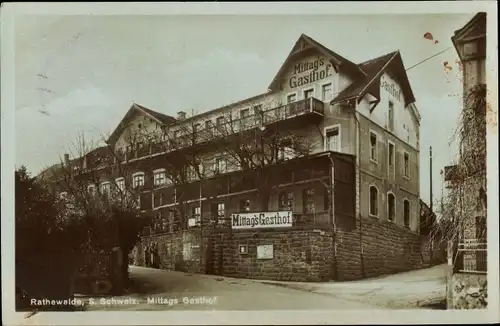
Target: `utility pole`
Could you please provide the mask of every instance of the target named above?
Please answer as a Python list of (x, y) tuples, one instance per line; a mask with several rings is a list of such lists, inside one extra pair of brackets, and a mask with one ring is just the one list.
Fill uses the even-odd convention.
[(432, 147), (431, 145), (429, 150), (430, 158), (429, 156), (430, 163), (429, 161), (430, 166), (429, 171), (430, 169), (430, 208), (431, 214), (433, 211), (433, 186), (432, 171), (433, 173), (432, 166)]

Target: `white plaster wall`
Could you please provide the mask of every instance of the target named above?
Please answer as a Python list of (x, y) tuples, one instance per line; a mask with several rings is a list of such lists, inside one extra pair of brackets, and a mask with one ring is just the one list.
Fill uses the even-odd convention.
[[(134, 135), (140, 136), (137, 139), (138, 142), (140, 137), (141, 136), (150, 135), (161, 132), (160, 126), (157, 121), (145, 115), (136, 112), (128, 123), (126, 128), (125, 128), (115, 144), (115, 149), (123, 148), (130, 144), (130, 140), (134, 139)], [(140, 124), (141, 128), (138, 128)]]
[[(326, 57), (321, 55), (310, 55), (290, 63), (288, 70), (283, 75), (283, 79), (281, 96), (284, 104), (288, 95), (292, 93), (297, 93), (297, 100), (304, 99), (304, 91), (313, 88), (314, 90), (314, 97), (321, 100), (322, 85), (329, 83), (332, 83), (332, 92), (329, 99), (331, 101), (338, 91), (339, 78), (332, 65)], [(313, 71), (320, 75), (324, 74), (325, 78), (320, 78), (312, 82), (307, 82), (304, 78), (309, 76)], [(300, 71), (300, 65), (310, 65), (314, 68), (303, 71)], [(305, 83), (298, 86), (299, 81), (303, 81)]]
[[(404, 96), (400, 85), (391, 77), (387, 74), (384, 74), (381, 78), (381, 91), (380, 89), (381, 100), (372, 113), (370, 113), (371, 104), (369, 102), (375, 99), (370, 95), (366, 95), (365, 97), (358, 106), (358, 111), (364, 116), (368, 118), (378, 125), (385, 129), (388, 129), (389, 117), (389, 101), (392, 101), (394, 105), (394, 130), (393, 134), (402, 141), (416, 149), (420, 146), (418, 145), (419, 127), (416, 119), (412, 111), (411, 105), (405, 106)], [(395, 85), (391, 89), (394, 91), (388, 91), (383, 85)]]

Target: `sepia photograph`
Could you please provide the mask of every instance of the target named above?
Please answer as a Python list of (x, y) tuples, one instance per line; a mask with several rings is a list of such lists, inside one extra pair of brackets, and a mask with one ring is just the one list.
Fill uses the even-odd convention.
[[(262, 4), (253, 3), (254, 12), (232, 4), (159, 3), (120, 9), (118, 4), (78, 6), (37, 5), (38, 10), (2, 5), (2, 279), (4, 309), (21, 317), (7, 324), (108, 324), (141, 322), (140, 316), (156, 313), (152, 324), (216, 324), (245, 323), (272, 323), (300, 323), (293, 318), (299, 310), (308, 312), (311, 323), (342, 323), (339, 313), (352, 316), (344, 323), (375, 323), (378, 317), (394, 322), (413, 322), (428, 313), (457, 313), (454, 323), (468, 322), (458, 313), (473, 313), (486, 321), (498, 316), (498, 220), (498, 199), (497, 108), (497, 26), (496, 2), (454, 1), (448, 12), (441, 1), (431, 1), (437, 12), (414, 9), (407, 3), (372, 4), (373, 11), (348, 2), (312, 6), (301, 14), (307, 3), (272, 3), (268, 12)], [(86, 321), (86, 317), (99, 312), (116, 313), (116, 320), (103, 316)], [(388, 316), (404, 311), (406, 320)], [(188, 319), (196, 313), (206, 313), (198, 319)]]

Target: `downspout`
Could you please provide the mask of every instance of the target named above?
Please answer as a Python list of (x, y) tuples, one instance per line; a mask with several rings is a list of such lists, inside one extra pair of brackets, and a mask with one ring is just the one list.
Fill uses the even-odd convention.
[[(360, 186), (361, 184), (359, 167), (360, 169), (360, 130), (361, 128), (360, 123), (359, 114), (357, 110), (358, 98), (354, 98), (354, 114), (356, 126), (355, 130), (356, 136), (356, 147), (355, 151), (356, 157), (356, 172), (358, 176), (356, 187), (357, 187), (356, 192), (356, 196), (360, 196)], [(362, 239), (363, 241), (362, 235), (363, 219), (359, 211), (357, 206), (355, 210), (359, 215), (359, 234), (360, 254), (360, 258), (361, 274), (363, 278), (365, 277), (364, 260), (363, 244)], [(359, 198), (359, 202), (361, 206), (361, 198)], [(358, 216), (355, 216), (356, 219)]]
[(335, 205), (334, 191), (335, 187), (334, 181), (335, 176), (334, 169), (334, 162), (331, 151), (328, 155), (331, 165), (330, 172), (330, 185), (329, 194), (331, 202), (329, 206), (329, 214), (331, 219), (333, 235), (333, 243), (334, 255), (333, 259), (334, 263), (334, 266), (332, 270), (332, 279), (337, 280), (337, 240), (336, 242), (337, 237), (336, 230)]
[(200, 273), (202, 270), (206, 272), (204, 261), (205, 261), (204, 244), (203, 225), (204, 224), (203, 220), (202, 199), (202, 181), (200, 177), (199, 197), (200, 217)]

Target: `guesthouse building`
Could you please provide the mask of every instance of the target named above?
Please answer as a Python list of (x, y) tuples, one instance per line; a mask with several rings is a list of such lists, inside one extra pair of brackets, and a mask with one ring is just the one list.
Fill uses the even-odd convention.
[[(127, 173), (119, 174), (112, 168), (96, 182), (88, 183), (89, 191), (129, 186), (139, 190), (138, 204), (142, 215), (151, 220), (134, 251), (136, 264), (144, 265), (146, 248), (154, 250), (159, 268), (246, 278), (313, 281), (357, 279), (419, 268), (423, 264), (421, 252), (419, 184), (420, 166), (419, 137), (420, 117), (400, 51), (394, 51), (361, 63), (354, 63), (303, 34), (298, 39), (274, 78), (262, 94), (202, 113), (189, 116), (181, 110), (175, 118), (134, 103), (109, 138), (106, 147), (113, 155), (99, 161), (102, 166), (127, 166)], [(99, 168), (94, 162), (97, 156), (95, 151), (77, 161), (86, 166), (79, 173)]]

